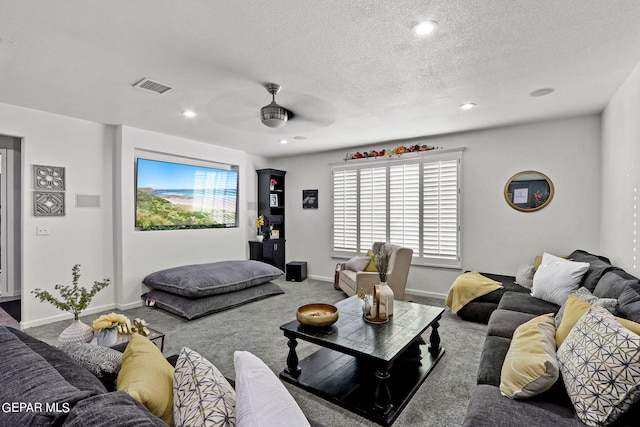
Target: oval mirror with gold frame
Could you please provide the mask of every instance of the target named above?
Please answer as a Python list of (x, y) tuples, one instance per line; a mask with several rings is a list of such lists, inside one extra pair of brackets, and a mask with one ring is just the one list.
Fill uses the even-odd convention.
[(517, 173), (508, 180), (504, 189), (504, 196), (506, 201), (512, 208), (522, 212), (533, 212), (544, 208), (550, 203), (554, 195), (554, 187), (552, 182), (546, 175), (536, 171), (529, 170)]

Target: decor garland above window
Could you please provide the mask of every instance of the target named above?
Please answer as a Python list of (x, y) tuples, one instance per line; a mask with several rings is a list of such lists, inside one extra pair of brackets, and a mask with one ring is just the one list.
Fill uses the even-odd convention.
[(440, 149), (440, 147), (432, 147), (425, 145), (420, 145), (417, 144), (408, 146), (401, 145), (394, 149), (390, 150), (384, 149), (379, 151), (373, 150), (369, 152), (365, 152), (347, 153), (344, 159), (345, 161), (354, 159), (358, 159), (376, 157), (387, 157), (398, 156), (409, 153), (417, 152), (432, 151), (430, 150)]

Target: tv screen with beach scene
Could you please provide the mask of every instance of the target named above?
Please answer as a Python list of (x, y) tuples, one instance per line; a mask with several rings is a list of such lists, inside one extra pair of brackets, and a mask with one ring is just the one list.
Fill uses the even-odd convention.
[(136, 205), (135, 226), (141, 230), (160, 230), (237, 227), (238, 185), (238, 167), (218, 168), (140, 158), (136, 158)]

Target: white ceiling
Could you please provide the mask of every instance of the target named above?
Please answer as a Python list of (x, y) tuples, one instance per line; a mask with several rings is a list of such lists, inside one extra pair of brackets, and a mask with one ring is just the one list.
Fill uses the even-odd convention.
[[(245, 0), (233, 1), (211, 0), (0, 0), (0, 102), (32, 108), (107, 124), (121, 124), (235, 148), (270, 157), (306, 153), (414, 137), (429, 136), (558, 117), (600, 112), (640, 59), (640, 0), (387, 0)], [(259, 109), (271, 101), (263, 83), (278, 82), (283, 88), (276, 101), (297, 114), (283, 129), (269, 129), (259, 122)], [(131, 87), (144, 76), (174, 88), (162, 96)], [(423, 18), (437, 21), (440, 29), (428, 38), (413, 38), (411, 27)], [(544, 97), (528, 96), (534, 89), (556, 87), (555, 93)], [(465, 112), (456, 108), (464, 102), (475, 102), (478, 108)], [(179, 114), (189, 108), (199, 113), (193, 120)], [(291, 140), (286, 146), (278, 143), (282, 137)]]

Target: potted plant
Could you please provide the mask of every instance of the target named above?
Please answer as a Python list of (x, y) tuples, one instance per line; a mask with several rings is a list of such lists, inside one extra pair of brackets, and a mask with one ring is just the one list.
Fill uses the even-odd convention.
[(130, 321), (125, 315), (112, 312), (112, 313), (101, 315), (98, 319), (94, 320), (92, 326), (96, 330), (97, 340), (97, 344), (102, 346), (109, 347), (114, 345), (117, 343), (118, 333), (118, 328), (125, 325), (129, 331), (130, 329)]
[(78, 285), (80, 274), (80, 265), (76, 264), (72, 269), (72, 286), (55, 285), (54, 289), (60, 293), (60, 298), (55, 297), (48, 291), (37, 288), (31, 292), (41, 301), (50, 303), (61, 310), (69, 312), (74, 315), (74, 320), (72, 324), (59, 335), (58, 340), (62, 342), (82, 341), (87, 342), (91, 341), (93, 334), (93, 328), (85, 324), (79, 320), (79, 316), (82, 311), (88, 307), (93, 297), (101, 290), (108, 286), (111, 280), (105, 279), (101, 282), (95, 281), (90, 290)]

